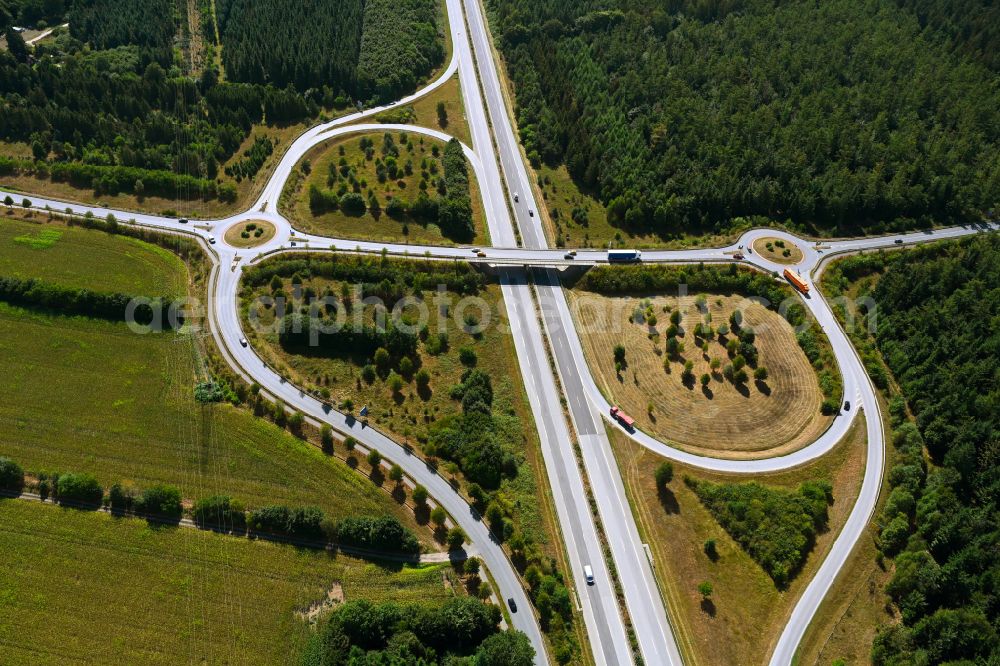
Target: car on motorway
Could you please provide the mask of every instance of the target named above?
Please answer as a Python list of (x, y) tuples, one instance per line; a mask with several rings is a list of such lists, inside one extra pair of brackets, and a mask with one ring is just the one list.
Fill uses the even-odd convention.
[(850, 401), (845, 401), (843, 407), (844, 411), (850, 411), (851, 407), (851, 405)]
[(519, 202), (519, 196), (517, 192), (516, 191), (513, 195), (513, 198), (514, 202)]
[(529, 209), (528, 214), (529, 212), (529, 217), (534, 217), (534, 213), (533, 209)]
[(575, 253), (569, 252), (564, 255), (564, 259), (569, 260), (573, 260), (575, 257)]
[(901, 239), (895, 239), (894, 243), (897, 244), (903, 244), (903, 240)]
[(471, 248), (471, 252), (474, 254), (478, 254), (481, 251), (480, 248)]
[(507, 601), (508, 605), (512, 613), (516, 613), (517, 611), (517, 605), (515, 601), (512, 597), (511, 597), (507, 599)]
[(180, 224), (188, 224), (189, 222), (189, 220), (185, 218), (178, 219)]
[(595, 580), (592, 568), (589, 564), (584, 566), (584, 572), (586, 581), (588, 585), (594, 585)]
[(239, 340), (240, 345), (243, 347), (248, 347), (248, 342), (246, 338), (242, 336)]
[(477, 252), (477, 257), (484, 258), (487, 256), (486, 252), (482, 251), (478, 251), (480, 252)]

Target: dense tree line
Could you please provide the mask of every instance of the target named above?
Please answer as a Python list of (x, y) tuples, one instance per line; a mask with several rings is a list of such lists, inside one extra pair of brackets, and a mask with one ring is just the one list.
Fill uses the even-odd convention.
[(217, 0), (216, 8), (227, 76), (232, 80), (285, 87), (290, 85), (301, 91), (328, 86), (333, 90), (367, 100), (388, 101), (414, 89), (443, 59), (443, 48), (436, 23), (437, 3), (432, 0), (320, 0), (306, 4), (297, 0), (275, 0), (265, 3), (248, 0)]
[(256, 287), (269, 283), (274, 276), (289, 278), (297, 274), (305, 280), (313, 276), (362, 285), (364, 294), (418, 292), (435, 289), (439, 285), (444, 285), (448, 291), (466, 295), (477, 294), (486, 285), (486, 278), (470, 264), (462, 262), (446, 262), (409, 259), (405, 260), (347, 255), (336, 255), (326, 258), (315, 258), (309, 255), (284, 255), (244, 270), (243, 279), (248, 285)]
[(886, 477), (891, 490), (879, 520), (879, 544), (885, 555), (894, 557), (895, 566), (886, 590), (899, 610), (903, 622), (880, 631), (871, 654), (876, 665), (927, 663), (993, 663), (1000, 657), (998, 592), (1000, 535), (997, 508), (1000, 501), (1000, 465), (996, 455), (1000, 417), (1000, 331), (995, 323), (1000, 319), (1000, 239), (992, 235), (951, 243), (931, 245), (905, 252), (866, 254), (839, 262), (831, 286), (837, 290), (869, 275), (878, 279), (870, 293), (878, 307), (865, 318), (876, 317), (875, 343), (902, 392), (890, 400), (889, 412), (897, 458)]
[[(994, 72), (951, 51), (909, 11), (888, 0), (773, 3), (769, 0), (634, 2), (603, 3), (548, 0), (492, 0), (499, 40), (517, 89), (517, 114), (522, 139), (532, 160), (565, 164), (576, 182), (606, 205), (612, 225), (662, 234), (725, 229), (735, 217), (762, 216), (822, 232), (912, 227), (933, 222), (973, 220), (1000, 198), (1000, 92)], [(946, 14), (954, 3), (937, 2)]]
[(338, 664), (416, 664), (425, 666), (462, 663), (478, 666), (531, 666), (535, 652), (524, 635), (513, 631), (501, 632), (497, 629), (502, 615), (498, 608), (468, 597), (451, 600), (439, 606), (390, 602), (375, 604), (365, 601), (351, 601), (336, 608), (310, 640), (301, 660), (302, 666), (332, 666)]
[(91, 43), (95, 48), (105, 49), (129, 45), (165, 50), (171, 48), (176, 28), (174, 21), (174, 0), (75, 0), (68, 16), (71, 34), (79, 40)]
[(438, 203), (438, 223), (444, 235), (457, 240), (468, 241), (474, 237), (475, 231), (473, 222), (467, 162), (460, 142), (453, 138), (447, 143), (443, 153), (442, 161), (446, 191)]
[(462, 414), (441, 419), (435, 423), (425, 449), (428, 455), (436, 456), (458, 463), (460, 468), (469, 480), (491, 490), (498, 488), (503, 476), (514, 477), (517, 472), (517, 462), (512, 453), (505, 451), (493, 420), (493, 395), (491, 379), (488, 374), (478, 369), (471, 369), (465, 372), (461, 384), (453, 388), (452, 397), (462, 402)]
[(784, 588), (797, 573), (814, 544), (816, 534), (826, 528), (828, 517), (828, 506), (832, 501), (832, 488), (828, 482), (806, 481), (795, 491), (765, 486), (756, 482), (715, 484), (686, 477), (685, 481), (720, 524), (768, 574), (779, 588)]
[(61, 22), (66, 12), (66, 0), (0, 0), (0, 32), (12, 25), (41, 27), (40, 22), (51, 24)]
[[(171, 327), (170, 309), (171, 300), (165, 297), (155, 298), (139, 297), (115, 292), (109, 293), (97, 292), (81, 288), (72, 288), (32, 278), (20, 278), (0, 276), (0, 301), (28, 308), (38, 308), (65, 315), (79, 315), (121, 322), (126, 320), (129, 303), (138, 298), (143, 302), (134, 308), (134, 322), (144, 325), (159, 321), (165, 327)], [(177, 324), (182, 324), (178, 315)]]
[(414, 554), (419, 552), (420, 546), (415, 536), (392, 516), (351, 516), (343, 519), (336, 524), (333, 537), (338, 544), (357, 547), (363, 549)]
[[(613, 266), (596, 266), (583, 275), (574, 286), (590, 291), (606, 294), (622, 294), (677, 293), (682, 286), (690, 293), (735, 294), (764, 299), (769, 309), (776, 309), (793, 295), (789, 287), (768, 274), (730, 264), (727, 269), (699, 264), (693, 266), (647, 265)], [(794, 313), (797, 319), (792, 321), (793, 326), (800, 323), (801, 308)]]

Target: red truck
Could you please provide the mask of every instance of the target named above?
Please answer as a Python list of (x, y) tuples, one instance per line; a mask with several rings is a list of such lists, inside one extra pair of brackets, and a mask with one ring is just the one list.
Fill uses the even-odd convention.
[(617, 420), (623, 427), (630, 431), (634, 430), (635, 426), (635, 421), (621, 410), (618, 406), (613, 406), (610, 411), (611, 416)]

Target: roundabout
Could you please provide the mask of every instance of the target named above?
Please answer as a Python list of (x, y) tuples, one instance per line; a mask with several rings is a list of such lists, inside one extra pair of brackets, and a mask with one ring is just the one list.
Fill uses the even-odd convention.
[(273, 223), (263, 220), (256, 220), (240, 221), (226, 229), (223, 240), (229, 245), (235, 248), (247, 249), (258, 247), (267, 243), (275, 237), (277, 229)]

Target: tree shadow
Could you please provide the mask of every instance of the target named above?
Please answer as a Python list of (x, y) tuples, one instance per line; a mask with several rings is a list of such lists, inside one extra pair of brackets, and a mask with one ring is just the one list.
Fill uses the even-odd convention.
[(760, 393), (767, 396), (771, 396), (771, 389), (765, 381), (761, 380), (755, 380), (755, 386)]
[(357, 469), (358, 465), (358, 461), (357, 457), (353, 455), (349, 455), (345, 461), (345, 463), (349, 468), (353, 469)]
[(393, 392), (392, 399), (396, 406), (402, 405), (405, 400), (405, 396), (400, 392)]
[(397, 483), (394, 487), (391, 493), (392, 498), (399, 504), (404, 504), (406, 499), (406, 495), (404, 487), (401, 483)]
[(381, 487), (385, 480), (385, 476), (380, 465), (376, 465), (369, 473), (369, 479), (377, 486)]
[(710, 400), (714, 399), (714, 393), (709, 385), (702, 385), (702, 392), (704, 397)]
[(429, 401), (433, 395), (433, 392), (429, 385), (424, 386), (417, 386), (417, 394), (420, 399), (425, 402)]
[(430, 520), (430, 510), (429, 505), (425, 504), (416, 506), (413, 511), (416, 523), (419, 525), (423, 526), (428, 524)]
[(680, 513), (680, 509), (679, 504), (673, 491), (666, 487), (661, 487), (658, 492), (658, 497), (661, 505), (666, 513), (673, 515)]
[(749, 387), (744, 383), (734, 383), (734, 386), (739, 393), (745, 398), (749, 398), (750, 392)]
[(708, 615), (714, 618), (717, 612), (716, 606), (713, 601), (709, 598), (703, 598), (700, 605), (702, 611)]

